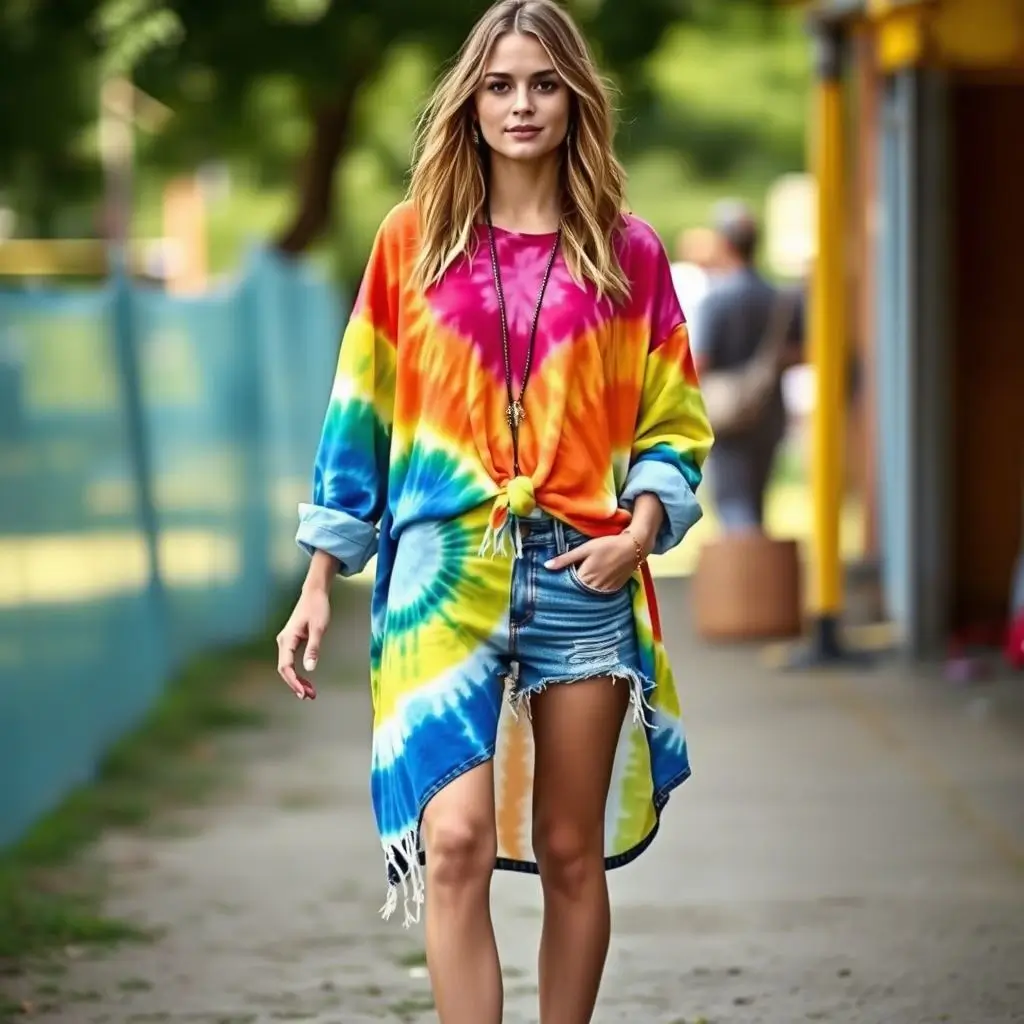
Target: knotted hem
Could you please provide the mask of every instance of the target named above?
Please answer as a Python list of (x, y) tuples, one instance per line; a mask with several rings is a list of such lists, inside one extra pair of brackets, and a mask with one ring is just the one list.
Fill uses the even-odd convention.
[(533, 481), (529, 476), (520, 475), (509, 480), (495, 499), (488, 524), (478, 552), (481, 557), (507, 554), (510, 537), (515, 558), (522, 558), (522, 536), (518, 524), (520, 519), (529, 517), (537, 507)]

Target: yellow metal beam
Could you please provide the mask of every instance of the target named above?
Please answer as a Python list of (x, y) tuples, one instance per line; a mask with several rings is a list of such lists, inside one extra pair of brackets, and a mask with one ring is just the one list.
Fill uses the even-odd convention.
[(874, 18), (887, 16), (895, 12), (918, 11), (939, 1), (940, 0), (866, 0), (865, 9), (868, 16)]
[(924, 13), (920, 6), (896, 10), (879, 17), (876, 30), (878, 65), (881, 70), (890, 72), (919, 65), (925, 57), (927, 36)]
[(868, 0), (866, 12), (874, 27), (881, 70), (889, 72), (920, 65), (926, 61), (938, 67), (977, 70), (1024, 69), (1024, 4), (1015, 0)]
[(929, 21), (929, 33), (936, 57), (943, 65), (982, 70), (1024, 66), (1024, 4), (1019, 0), (943, 0), (935, 8)]
[(840, 524), (842, 512), (845, 394), (846, 328), (844, 248), (845, 176), (843, 86), (839, 75), (821, 74), (816, 82), (815, 169), (818, 182), (817, 254), (812, 280), (811, 337), (810, 349), (816, 384), (816, 398), (811, 433), (813, 522), (810, 608), (817, 617), (835, 618), (842, 610), (842, 570), (840, 550)]

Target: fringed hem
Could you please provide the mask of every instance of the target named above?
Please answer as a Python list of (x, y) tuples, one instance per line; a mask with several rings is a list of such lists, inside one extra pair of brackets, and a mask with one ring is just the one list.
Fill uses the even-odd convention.
[[(425, 900), (424, 872), (425, 856), (409, 833), (396, 847), (385, 847), (389, 879), (386, 901), (380, 912), (384, 920), (390, 919), (398, 905), (398, 889), (402, 888), (404, 895), (404, 916), (403, 927), (407, 929), (420, 921), (421, 908)], [(649, 848), (659, 832), (662, 813), (673, 790), (691, 778), (691, 768), (687, 763), (684, 769), (657, 789), (653, 796), (655, 821), (650, 831), (633, 846), (618, 854), (604, 857), (605, 871), (611, 871), (631, 864)], [(496, 870), (535, 875), (540, 874), (536, 861), (498, 856), (495, 863)], [(406, 852), (414, 850), (415, 854), (406, 859)], [(399, 856), (404, 860), (404, 865), (399, 865)]]
[[(655, 710), (647, 698), (648, 680), (642, 674), (629, 670), (624, 670), (624, 677), (629, 678), (630, 688), (630, 702), (633, 707), (633, 723), (642, 725), (646, 729), (654, 732), (658, 727), (653, 719)], [(644, 712), (649, 712), (652, 717), (649, 721)], [(653, 685), (649, 688), (653, 689)]]
[[(507, 698), (510, 713), (518, 720), (520, 708), (525, 704), (528, 718), (532, 718), (530, 710), (530, 698), (535, 694), (541, 693), (551, 685), (566, 685), (606, 677), (610, 678), (613, 684), (619, 680), (627, 681), (630, 688), (629, 702), (633, 709), (632, 718), (633, 725), (642, 725), (646, 730), (653, 731), (659, 727), (653, 720), (654, 710), (647, 697), (647, 690), (653, 687), (643, 673), (626, 666), (617, 666), (610, 669), (603, 669), (580, 672), (571, 677), (554, 677), (545, 679), (528, 690), (515, 690), (514, 677), (508, 679), (510, 686)], [(649, 711), (651, 718), (646, 715)]]
[(397, 908), (399, 899), (399, 886), (403, 892), (404, 929), (420, 921), (421, 908), (425, 898), (424, 872), (419, 852), (418, 835), (412, 830), (396, 844), (385, 844), (384, 849), (389, 881), (385, 902), (380, 912), (383, 919), (388, 920)]
[(503, 555), (509, 554), (509, 542), (511, 538), (512, 554), (517, 558), (521, 558), (523, 553), (522, 542), (522, 536), (517, 517), (508, 512), (497, 527), (491, 521), (486, 529), (478, 551), (480, 557)]

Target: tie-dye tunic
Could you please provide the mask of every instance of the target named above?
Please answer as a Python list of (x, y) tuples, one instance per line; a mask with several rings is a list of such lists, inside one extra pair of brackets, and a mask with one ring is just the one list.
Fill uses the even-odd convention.
[[(514, 714), (480, 638), (507, 639), (516, 518), (541, 510), (592, 536), (616, 533), (629, 523), (632, 501), (643, 491), (658, 495), (666, 512), (654, 552), (676, 546), (701, 513), (695, 495), (711, 436), (666, 255), (656, 233), (639, 218), (626, 214), (616, 244), (633, 292), (620, 307), (573, 280), (561, 255), (556, 260), (541, 312), (520, 437), (521, 476), (514, 480), (498, 308), (485, 227), (479, 229), (477, 246), (424, 293), (409, 282), (419, 243), (416, 212), (405, 202), (390, 212), (378, 232), (342, 344), (315, 466), (312, 502), (301, 506), (297, 541), (308, 551), (323, 549), (339, 558), (341, 575), (357, 574), (377, 554), (371, 616), (370, 664), (373, 717), (371, 792), (388, 873), (387, 917), (404, 895), (405, 924), (417, 918), (423, 894), (420, 822), (427, 801), (447, 783), (475, 765), (494, 758), (499, 869), (537, 871), (531, 842), (532, 734), (527, 716)], [(679, 703), (662, 640), (651, 578), (646, 569), (636, 574), (633, 604), (643, 682), (643, 698), (623, 724), (607, 805), (604, 852), (608, 869), (630, 862), (651, 842), (670, 791), (691, 774)], [(555, 235), (526, 235), (495, 229), (509, 324), (513, 386), (517, 394), (536, 297)], [(415, 523), (416, 572), (403, 571), (399, 548)]]

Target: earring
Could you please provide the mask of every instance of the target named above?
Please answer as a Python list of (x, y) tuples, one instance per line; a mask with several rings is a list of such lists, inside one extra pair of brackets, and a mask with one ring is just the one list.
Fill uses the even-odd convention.
[(475, 145), (480, 146), (481, 139), (477, 123), (474, 121), (472, 125), (472, 137)]

